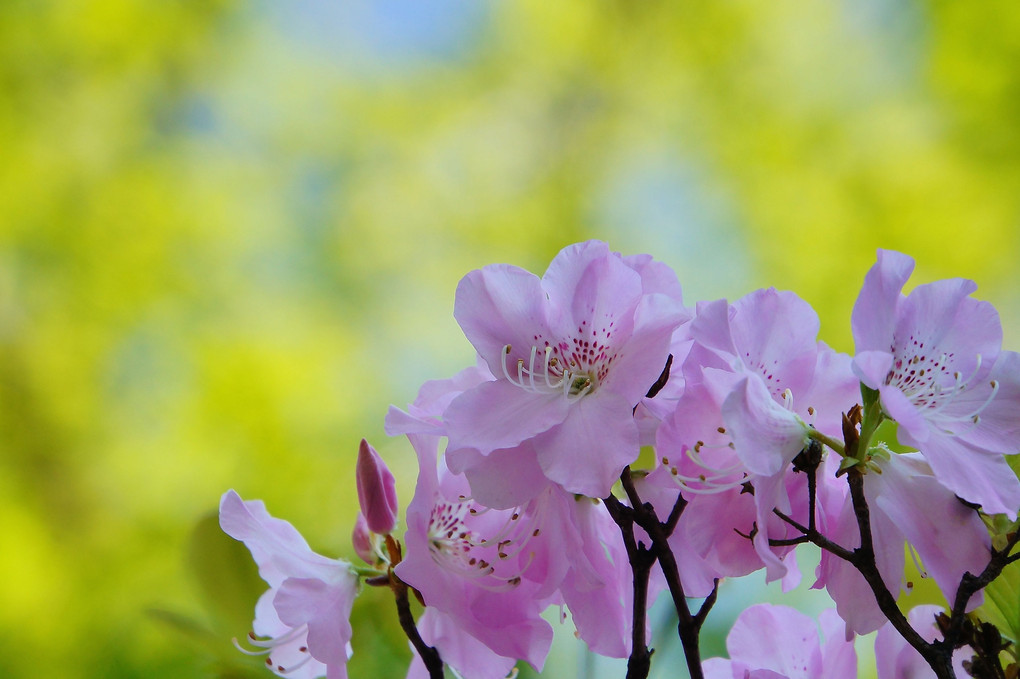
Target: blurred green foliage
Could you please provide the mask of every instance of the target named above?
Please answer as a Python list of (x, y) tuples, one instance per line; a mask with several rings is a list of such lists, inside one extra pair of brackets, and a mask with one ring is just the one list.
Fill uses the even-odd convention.
[[(229, 559), (191, 532), (228, 486), (262, 499), (327, 554), (346, 554), (356, 508), (352, 465), (359, 438), (368, 436), (397, 471), (405, 504), (414, 483), (407, 446), (381, 435), (386, 404), (408, 402), (424, 379), (446, 376), (473, 359), (451, 316), (455, 281), (469, 269), (503, 260), (540, 272), (562, 244), (601, 237), (625, 253), (649, 251), (676, 268), (690, 299), (740, 296), (762, 284), (795, 290), (819, 310), (826, 342), (850, 351), (848, 312), (876, 246), (899, 248), (918, 258), (918, 279), (971, 276), (1002, 312), (1011, 349), (1020, 341), (1016, 265), (1020, 249), (1020, 6), (1013, 2), (683, 2), (457, 2), (241, 3), (228, 0), (5, 0), (0, 7), (0, 648), (4, 676), (123, 677), (242, 675), (247, 661), (228, 644), (249, 614), (217, 610), (204, 565)], [(381, 591), (358, 600), (353, 676), (401, 676), (408, 655)], [(212, 588), (253, 604), (260, 587), (244, 568)]]

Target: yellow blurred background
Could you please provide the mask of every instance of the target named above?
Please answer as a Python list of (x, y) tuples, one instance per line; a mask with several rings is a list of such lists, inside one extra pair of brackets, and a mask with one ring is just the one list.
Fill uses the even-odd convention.
[[(408, 446), (381, 433), (386, 406), (411, 401), (421, 381), (450, 375), (474, 359), (452, 316), (454, 287), (468, 269), (508, 261), (541, 273), (560, 246), (599, 237), (626, 254), (649, 252), (675, 267), (690, 303), (773, 285), (800, 293), (822, 316), (822, 339), (850, 352), (849, 311), (877, 246), (903, 250), (919, 260), (915, 282), (958, 275), (973, 278), (1003, 316), (1007, 348), (1020, 349), (1020, 3), (869, 0), (818, 2), (387, 0), (296, 2), (213, 0), (5, 0), (0, 3), (0, 675), (7, 677), (269, 676), (230, 647), (229, 637), (244, 633), (259, 586), (195, 528), (231, 486), (294, 524), (324, 553), (350, 556), (349, 535), (356, 511), (352, 465), (359, 439), (366, 435), (393, 466), (406, 505), (415, 477)], [(402, 677), (409, 656), (382, 591), (358, 599), (351, 677)], [(214, 593), (236, 591), (246, 607), (238, 613)]]

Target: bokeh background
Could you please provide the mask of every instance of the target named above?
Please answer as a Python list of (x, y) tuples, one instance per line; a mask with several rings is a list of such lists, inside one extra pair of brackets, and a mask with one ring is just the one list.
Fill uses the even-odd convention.
[[(849, 311), (876, 247), (898, 248), (918, 258), (917, 281), (952, 276), (972, 277), (1004, 317), (1007, 348), (1020, 349), (1020, 3), (854, 0), (824, 2), (387, 0), (292, 2), (216, 0), (4, 0), (0, 5), (0, 674), (6, 677), (142, 677), (269, 676), (234, 650), (228, 638), (245, 633), (259, 586), (249, 565), (207, 518), (227, 487), (264, 501), (326, 554), (347, 555), (356, 506), (352, 466), (359, 439), (368, 436), (396, 470), (405, 504), (415, 481), (406, 444), (381, 432), (387, 405), (410, 402), (422, 380), (448, 376), (474, 359), (452, 317), (453, 289), (464, 272), (496, 261), (541, 271), (561, 246), (599, 237), (626, 254), (649, 252), (676, 268), (688, 299), (737, 298), (761, 285), (794, 290), (818, 309), (826, 342), (850, 352)], [(400, 677), (409, 657), (384, 591), (368, 591), (358, 600), (352, 677)], [(581, 661), (567, 629), (549, 676), (598, 672)], [(708, 645), (719, 650), (728, 619), (756, 596), (754, 587), (735, 586)]]

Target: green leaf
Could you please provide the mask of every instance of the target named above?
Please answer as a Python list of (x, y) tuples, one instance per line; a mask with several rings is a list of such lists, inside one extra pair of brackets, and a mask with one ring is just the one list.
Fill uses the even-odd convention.
[(266, 585), (258, 575), (257, 568), (246, 546), (222, 532), (216, 514), (210, 514), (199, 521), (192, 532), (187, 551), (187, 561), (198, 585), (203, 600), (214, 619), (232, 634), (241, 636), (251, 628), (255, 604), (260, 594), (266, 590)]
[(983, 619), (996, 625), (1002, 635), (1016, 641), (1020, 640), (1020, 562), (1015, 562), (1004, 569), (1001, 575), (986, 588), (985, 602), (978, 610), (978, 615)]
[(1007, 455), (1006, 458), (1007, 462), (1016, 475), (1020, 478), (1020, 454), (1015, 454), (1013, 455)]

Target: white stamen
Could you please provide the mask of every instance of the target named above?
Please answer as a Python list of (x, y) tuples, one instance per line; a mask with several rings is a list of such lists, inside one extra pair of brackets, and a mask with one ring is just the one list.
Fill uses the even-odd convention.
[[(516, 359), (516, 377), (512, 375), (508, 364), (512, 346), (508, 344), (503, 346), (501, 366), (505, 379), (518, 387), (532, 393), (550, 393), (562, 390), (562, 395), (570, 401), (576, 401), (592, 391), (596, 387), (594, 373), (571, 370), (563, 367), (554, 355), (554, 348), (546, 346), (544, 350), (542, 363), (538, 366), (538, 346), (532, 346), (528, 359), (520, 358)], [(571, 361), (570, 365), (576, 367), (576, 363)]]
[(252, 631), (247, 636), (247, 641), (251, 645), (264, 650), (255, 650), (247, 649), (241, 646), (235, 636), (232, 640), (233, 644), (238, 650), (247, 655), (252, 656), (264, 655), (269, 653), (275, 648), (281, 645), (295, 640), (307, 632), (307, 625), (301, 625), (290, 630), (284, 634), (277, 637), (273, 637), (262, 639), (257, 638)]
[(289, 667), (281, 669), (280, 665), (276, 667), (276, 672), (285, 675), (289, 674), (299, 669), (312, 660), (312, 656), (306, 650), (301, 661)]

